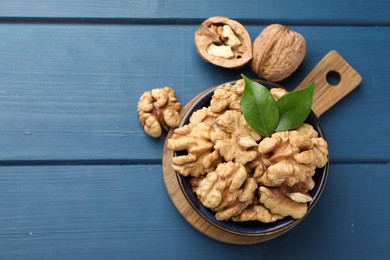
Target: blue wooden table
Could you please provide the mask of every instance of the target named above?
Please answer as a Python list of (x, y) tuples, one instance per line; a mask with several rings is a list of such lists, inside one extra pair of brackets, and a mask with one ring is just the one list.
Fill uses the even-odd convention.
[[(233, 1), (211, 0), (187, 1), (55, 0), (26, 1), (2, 0), (0, 7), (0, 259), (317, 259), (390, 259), (390, 253), (390, 133), (390, 2), (385, 0), (341, 1), (313, 1), (263, 0)], [(337, 50), (362, 76), (363, 80), (358, 88), (321, 117), (330, 147), (330, 174), (325, 191), (318, 204), (298, 226), (280, 237), (260, 244), (241, 246), (217, 242), (198, 232), (181, 217), (170, 200), (163, 182), (161, 160), (165, 137), (155, 140), (145, 134), (138, 120), (136, 111), (138, 98), (145, 91), (168, 85), (175, 89), (179, 100), (184, 104), (206, 88), (240, 78), (240, 72), (255, 78), (248, 66), (238, 70), (226, 70), (203, 62), (194, 49), (193, 36), (201, 21), (216, 15), (226, 16), (243, 23), (253, 40), (268, 23), (284, 23), (305, 36), (307, 44), (307, 56), (296, 74), (280, 83), (292, 90), (329, 50)]]

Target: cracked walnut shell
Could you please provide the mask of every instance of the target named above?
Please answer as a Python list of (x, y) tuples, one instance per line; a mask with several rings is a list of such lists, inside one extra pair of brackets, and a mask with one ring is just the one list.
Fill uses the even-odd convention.
[(220, 16), (216, 16), (208, 19), (203, 22), (195, 33), (194, 40), (195, 46), (198, 53), (205, 62), (208, 62), (221, 67), (228, 68), (240, 68), (250, 61), (252, 57), (252, 45), (250, 37), (244, 26), (236, 21)]
[(181, 105), (177, 100), (175, 93), (173, 89), (169, 87), (165, 87), (163, 88), (157, 88), (152, 90), (148, 92), (143, 93), (138, 103), (137, 113), (138, 113), (140, 122), (144, 128), (145, 132), (150, 136), (156, 138), (162, 136), (162, 129), (169, 131), (170, 128), (175, 128), (179, 126), (180, 122), (180, 117), (179, 112)]
[(258, 76), (273, 82), (281, 81), (289, 76), (297, 69), (304, 59), (306, 52), (306, 43), (303, 36), (287, 27), (279, 24), (273, 24), (266, 27), (255, 40), (253, 44), (253, 58), (251, 62), (251, 68)]

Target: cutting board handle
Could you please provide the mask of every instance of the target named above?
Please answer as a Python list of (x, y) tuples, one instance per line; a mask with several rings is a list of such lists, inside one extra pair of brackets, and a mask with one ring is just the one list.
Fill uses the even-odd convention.
[[(361, 83), (362, 78), (342, 56), (334, 50), (332, 50), (320, 61), (308, 75), (298, 86), (296, 89), (301, 89), (307, 86), (312, 82), (314, 82), (315, 86), (312, 109), (317, 116), (320, 116), (331, 107), (357, 87)], [(337, 83), (328, 82), (328, 79), (332, 77), (332, 76), (337, 79)]]

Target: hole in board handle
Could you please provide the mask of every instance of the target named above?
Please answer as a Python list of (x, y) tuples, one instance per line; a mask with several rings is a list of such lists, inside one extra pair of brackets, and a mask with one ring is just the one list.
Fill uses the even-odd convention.
[(329, 71), (326, 76), (326, 79), (329, 85), (333, 86), (337, 86), (340, 83), (341, 77), (340, 73), (336, 71)]

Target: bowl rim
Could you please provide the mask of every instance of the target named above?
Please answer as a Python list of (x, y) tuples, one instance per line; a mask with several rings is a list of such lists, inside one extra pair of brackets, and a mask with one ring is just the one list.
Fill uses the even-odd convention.
[[(230, 221), (220, 221), (215, 218), (215, 212), (203, 206), (190, 187), (188, 177), (180, 175), (177, 171), (175, 171), (176, 177), (184, 196), (194, 210), (204, 219), (213, 226), (224, 230), (230, 233), (234, 233), (239, 235), (252, 236), (266, 235), (285, 230), (287, 231), (302, 221), (309, 213), (318, 201), (324, 190), (328, 176), (329, 166), (329, 159), (325, 166), (321, 168), (317, 168), (313, 177), (317, 179), (315, 182), (315, 187), (309, 192), (313, 199), (308, 203), (308, 207), (307, 211), (303, 217), (299, 219), (294, 219), (289, 216), (277, 221), (269, 223), (263, 223), (259, 221), (236, 222)], [(231, 84), (235, 84), (237, 80), (234, 80), (211, 88), (202, 93), (199, 97), (188, 109), (183, 116), (179, 128), (189, 123), (189, 119), (193, 112), (208, 105), (216, 89), (222, 85)], [(318, 118), (312, 110), (307, 119), (321, 137), (327, 140), (323, 127)], [(255, 81), (270, 89), (274, 87), (283, 87), (275, 83), (255, 79)], [(177, 156), (177, 152), (173, 152), (173, 156)]]

